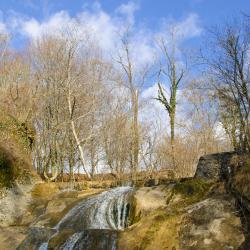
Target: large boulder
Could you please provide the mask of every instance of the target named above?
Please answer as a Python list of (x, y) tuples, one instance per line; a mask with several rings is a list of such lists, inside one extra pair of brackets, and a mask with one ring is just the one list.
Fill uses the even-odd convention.
[(200, 157), (195, 175), (195, 178), (201, 178), (211, 180), (227, 180), (230, 175), (232, 171), (231, 160), (236, 154), (235, 152), (227, 152), (223, 153), (211, 154)]

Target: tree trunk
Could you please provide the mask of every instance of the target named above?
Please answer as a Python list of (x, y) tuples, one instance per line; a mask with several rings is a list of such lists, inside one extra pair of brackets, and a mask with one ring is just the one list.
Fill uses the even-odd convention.
[(169, 114), (170, 120), (170, 128), (171, 132), (170, 130), (171, 135), (170, 136), (171, 150), (172, 152), (171, 153), (172, 155), (173, 167), (176, 167), (175, 152), (175, 110), (174, 110)]
[(91, 177), (87, 170), (85, 166), (85, 160), (83, 150), (80, 144), (80, 141), (76, 132), (75, 125), (73, 120), (71, 120), (71, 127), (75, 140), (77, 144), (77, 147), (79, 151), (80, 158), (83, 168), (84, 171), (87, 176), (88, 179), (91, 179)]
[(138, 92), (139, 91), (135, 90), (132, 97), (133, 118), (133, 174), (136, 178), (136, 174), (138, 170), (139, 160), (139, 141), (138, 116)]

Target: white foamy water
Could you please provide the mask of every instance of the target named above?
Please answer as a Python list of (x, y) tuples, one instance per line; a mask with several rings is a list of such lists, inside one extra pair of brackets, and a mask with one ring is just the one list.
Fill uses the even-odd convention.
[(61, 248), (61, 249), (66, 250), (73, 250), (74, 247), (77, 241), (79, 240), (83, 233), (76, 233), (74, 234), (65, 242)]
[(88, 199), (80, 203), (68, 212), (55, 228), (60, 230), (61, 228), (75, 226), (80, 229), (106, 229), (121, 230), (126, 226), (126, 222), (128, 210), (128, 198), (130, 193), (132, 189), (131, 187), (120, 187), (107, 191), (95, 196)]
[(42, 243), (38, 249), (39, 250), (47, 250), (48, 248), (48, 244), (49, 243), (46, 242)]

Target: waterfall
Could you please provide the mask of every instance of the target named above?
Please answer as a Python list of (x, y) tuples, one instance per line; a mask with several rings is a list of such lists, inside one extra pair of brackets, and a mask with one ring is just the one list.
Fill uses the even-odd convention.
[[(122, 230), (127, 227), (128, 221), (127, 223), (130, 208), (129, 197), (132, 191), (132, 187), (119, 187), (104, 192), (89, 198), (79, 203), (68, 212), (55, 227), (56, 233), (51, 238), (57, 235), (61, 232), (69, 229), (73, 229), (75, 233), (70, 236), (63, 244), (60, 248), (64, 250), (83, 249), (90, 249), (86, 248), (91, 244), (97, 244), (96, 249), (106, 249), (115, 250), (116, 246), (117, 230)], [(40, 250), (47, 249), (49, 243), (43, 242), (40, 246)]]
[(67, 240), (63, 245), (61, 248), (64, 250), (73, 250), (75, 245), (77, 242), (81, 237), (83, 233), (76, 233), (74, 234), (68, 239)]

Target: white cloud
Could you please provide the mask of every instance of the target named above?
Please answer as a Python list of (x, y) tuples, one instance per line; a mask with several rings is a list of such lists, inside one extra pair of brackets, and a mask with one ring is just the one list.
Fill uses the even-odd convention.
[(133, 25), (135, 20), (134, 19), (134, 15), (135, 11), (139, 9), (139, 7), (136, 3), (132, 2), (128, 2), (127, 4), (123, 4), (121, 5), (117, 8), (116, 12), (122, 14), (126, 17), (127, 21), (130, 25)]
[(214, 133), (216, 138), (222, 140), (226, 140), (228, 139), (228, 135), (227, 135), (222, 123), (218, 121), (217, 121), (214, 126)]
[(160, 126), (166, 128), (165, 126), (168, 120), (168, 118), (167, 113), (162, 104), (158, 103), (160, 102), (156, 100), (153, 98), (157, 98), (158, 88), (157, 84), (155, 84), (145, 89), (144, 90), (141, 95), (142, 97), (145, 101), (145, 106), (141, 109), (140, 119), (148, 122), (149, 123), (154, 123), (154, 121), (158, 121), (160, 122)]
[[(162, 104), (158, 101), (153, 98), (157, 97), (158, 92), (158, 88), (157, 83), (145, 89), (142, 93), (142, 97), (147, 101), (140, 113), (140, 119), (151, 124), (155, 124), (160, 125), (160, 130), (164, 133), (170, 134), (170, 121), (167, 112)], [(185, 96), (185, 90), (179, 89), (177, 93), (176, 120), (175, 134), (179, 136), (183, 136), (187, 135), (190, 131), (189, 129), (193, 127), (193, 123), (192, 119), (188, 114), (189, 111), (187, 107), (192, 108), (188, 102)], [(228, 141), (228, 136), (226, 133), (222, 123), (216, 120), (212, 128), (215, 138), (220, 141), (224, 141), (224, 142)], [(165, 92), (167, 99), (169, 99), (169, 93)], [(167, 90), (167, 86), (162, 86)]]
[(24, 33), (33, 38), (38, 38), (41, 33), (40, 25), (39, 25), (38, 21), (33, 18), (32, 19), (28, 21), (23, 23), (22, 30)]
[(70, 27), (74, 23), (74, 19), (71, 19), (69, 15), (66, 11), (61, 11), (56, 13), (52, 16), (46, 21), (41, 23), (39, 22), (34, 18), (32, 18), (28, 20), (20, 21), (21, 29), (20, 31), (25, 35), (33, 39), (36, 39), (45, 34), (53, 34), (57, 32), (62, 32), (66, 27)]
[(0, 9), (0, 34), (3, 33), (1, 34), (6, 34), (7, 33), (7, 29), (6, 25), (3, 20), (3, 13)]
[(2, 22), (0, 22), (0, 33), (7, 33), (6, 25)]
[(164, 19), (162, 22), (162, 25), (159, 31), (155, 35), (156, 39), (161, 38), (165, 39), (166, 41), (175, 43), (178, 46), (181, 42), (194, 37), (200, 36), (203, 30), (200, 24), (200, 20), (198, 15), (194, 13), (190, 13), (186, 18), (180, 21), (172, 20), (168, 20)]
[[(163, 105), (158, 101), (154, 99), (158, 96), (158, 87), (157, 82), (151, 86), (147, 88), (145, 88), (141, 95), (144, 100), (146, 100), (144, 105), (140, 112), (140, 119), (145, 122), (152, 124), (160, 130), (161, 130), (161, 133), (170, 135), (170, 120), (167, 111)], [(189, 105), (185, 96), (185, 90), (180, 88), (177, 92), (177, 98), (175, 127), (175, 131), (176, 135), (180, 136), (184, 136), (190, 132), (186, 129), (191, 126), (192, 122), (190, 117), (187, 115), (188, 110), (187, 108)], [(223, 135), (223, 129), (219, 123), (215, 130), (216, 136)], [(166, 98), (169, 100), (169, 92), (168, 94), (169, 87), (163, 84), (162, 85), (165, 91)]]
[[(155, 84), (145, 89), (142, 93), (142, 98), (146, 101), (144, 106), (141, 111), (140, 115), (140, 119), (149, 123), (153, 124), (156, 122), (158, 127), (159, 126), (160, 126), (162, 131), (164, 132), (170, 133), (170, 124), (168, 114), (165, 108), (159, 101), (155, 100), (158, 94), (158, 86), (159, 85)], [(181, 127), (178, 126), (179, 122), (183, 119), (184, 113), (183, 111), (185, 107), (185, 103), (178, 103), (176, 113), (176, 133), (180, 133), (183, 132)], [(182, 90), (178, 90), (177, 95), (177, 100), (181, 99), (183, 92)], [(169, 99), (169, 95), (166, 90), (165, 92), (167, 99)], [(164, 89), (168, 89), (167, 87), (163, 85)]]
[(189, 14), (187, 18), (180, 22), (175, 25), (178, 35), (184, 39), (195, 37), (200, 35), (202, 31), (202, 29), (199, 23), (199, 17), (197, 14), (191, 13), (193, 14)]
[(76, 27), (80, 34), (88, 32), (90, 33), (93, 39), (104, 52), (108, 54), (114, 54), (119, 46), (119, 35), (125, 30), (128, 25), (131, 27), (132, 35), (131, 39), (132, 41), (131, 47), (133, 51), (133, 55), (139, 67), (154, 60), (155, 52), (153, 44), (153, 38), (158, 35), (162, 36), (168, 39), (170, 28), (174, 26), (178, 32), (179, 39), (181, 40), (200, 35), (202, 29), (200, 28), (198, 15), (192, 13), (183, 20), (179, 21), (174, 20), (170, 21), (163, 20), (159, 28), (153, 30), (149, 30), (145, 28), (137, 28), (139, 27), (135, 21), (135, 11), (139, 10), (139, 5), (131, 1), (126, 4), (121, 5), (112, 13), (108, 13), (103, 10), (99, 2), (95, 2), (90, 6), (85, 7), (83, 10), (74, 16), (72, 16), (66, 11), (62, 11), (54, 13), (44, 21), (39, 21), (33, 17), (30, 18), (16, 13), (8, 19), (8, 26), (10, 26), (14, 33), (19, 33), (31, 39), (36, 39), (45, 33), (46, 34), (54, 34), (57, 32), (62, 32), (69, 27)]
[(115, 22), (112, 17), (105, 12), (98, 8), (95, 12), (84, 11), (78, 15), (77, 20), (78, 24), (78, 28), (83, 31), (83, 32), (89, 30), (93, 38), (104, 51), (111, 51), (113, 50), (115, 46), (116, 38), (118, 32), (120, 28), (118, 23)]

